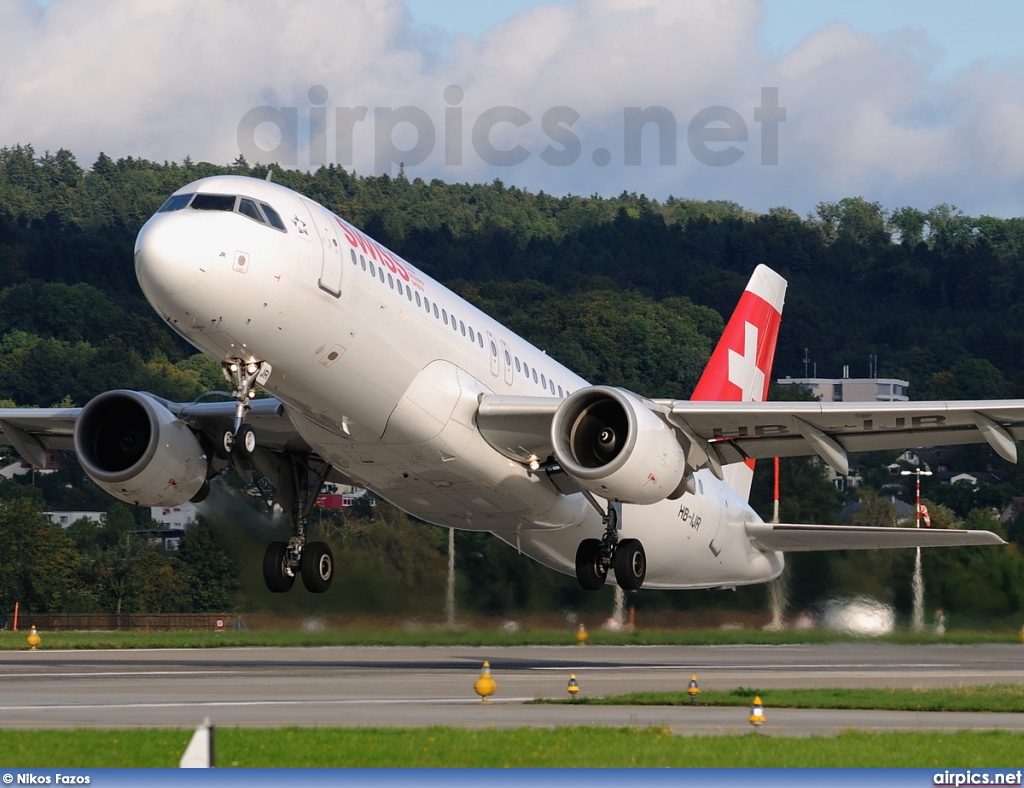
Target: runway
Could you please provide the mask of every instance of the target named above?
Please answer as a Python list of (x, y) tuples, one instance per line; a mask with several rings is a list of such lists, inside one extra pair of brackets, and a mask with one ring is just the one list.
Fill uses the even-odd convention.
[[(801, 646), (607, 647), (362, 647), (0, 652), (0, 728), (42, 728), (163, 726), (192, 727), (207, 717), (220, 726), (395, 726), (548, 727), (565, 725), (666, 726), (681, 734), (748, 733), (747, 708), (566, 706), (526, 704), (531, 699), (564, 697), (569, 674), (575, 672), (584, 697), (648, 690), (684, 690), (695, 672), (702, 689), (725, 690), (737, 688), (942, 686), (1023, 682), (1024, 647), (999, 644), (968, 646), (905, 646), (861, 643)], [(797, 736), (836, 733), (847, 729), (941, 731), (972, 729), (1024, 730), (1024, 714), (788, 710), (767, 708), (764, 734)], [(471, 687), (487, 659), (499, 687), (492, 704), (480, 704)]]

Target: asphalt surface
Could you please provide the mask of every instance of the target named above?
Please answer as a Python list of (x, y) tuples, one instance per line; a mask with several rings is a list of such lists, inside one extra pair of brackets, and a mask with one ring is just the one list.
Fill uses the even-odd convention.
[[(547, 727), (564, 725), (667, 726), (682, 734), (748, 733), (747, 708), (570, 706), (525, 704), (531, 699), (565, 697), (570, 672), (576, 675), (583, 696), (614, 695), (633, 691), (685, 689), (694, 673), (702, 689), (809, 687), (905, 687), (1024, 682), (1024, 645), (904, 646), (862, 643), (800, 646), (612, 647), (366, 647), (0, 652), (0, 728), (43, 728), (161, 726), (192, 727), (207, 717), (220, 726), (398, 726)], [(1003, 729), (1024, 731), (1024, 714), (795, 710), (766, 708), (762, 734), (797, 736), (838, 733), (845, 729), (938, 731)], [(499, 686), (490, 704), (481, 704), (472, 688), (486, 659)]]

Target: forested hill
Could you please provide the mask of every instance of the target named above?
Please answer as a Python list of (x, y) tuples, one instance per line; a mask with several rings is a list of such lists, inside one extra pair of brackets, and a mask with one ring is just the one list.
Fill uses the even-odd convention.
[[(879, 356), (879, 375), (909, 378), (914, 398), (1024, 396), (1024, 333), (1017, 324), (1024, 309), (1024, 219), (969, 218), (950, 206), (890, 209), (857, 197), (819, 205), (813, 216), (801, 217), (783, 207), (756, 215), (733, 203), (671, 198), (661, 203), (633, 193), (607, 198), (536, 194), (495, 183), (476, 185), (355, 175), (331, 166), (312, 173), (275, 170), (273, 178), (328, 206), (591, 379), (629, 386), (650, 395), (687, 396), (722, 324), (716, 312), (728, 315), (755, 264), (766, 263), (790, 280), (774, 375), (803, 375), (805, 347), (821, 376), (838, 376), (846, 363), (854, 376), (867, 376), (869, 355)], [(226, 172), (264, 177), (268, 169), (238, 161), (229, 166), (100, 157), (86, 169), (67, 151), (41, 155), (28, 145), (0, 148), (0, 397), (43, 406), (66, 396), (79, 402), (106, 386), (138, 386), (181, 398), (206, 386), (208, 370), (163, 328), (143, 300), (134, 277), (131, 252), (136, 232), (170, 192), (196, 178)], [(45, 385), (71, 368), (77, 370), (75, 382)]]

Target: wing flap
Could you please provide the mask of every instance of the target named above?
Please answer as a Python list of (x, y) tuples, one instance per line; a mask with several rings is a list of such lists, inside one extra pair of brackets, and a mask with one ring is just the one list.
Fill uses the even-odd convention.
[(762, 550), (791, 552), (860, 549), (886, 549), (916, 547), (945, 547), (979, 545), (1000, 545), (1006, 543), (997, 535), (988, 531), (921, 528), (911, 528), (798, 524), (775, 524), (758, 522), (746, 524), (746, 532)]
[(502, 455), (519, 462), (527, 463), (532, 459), (544, 460), (554, 452), (551, 437), (551, 422), (562, 400), (551, 397), (505, 396), (485, 394), (481, 397), (476, 416), (478, 429), (487, 442)]

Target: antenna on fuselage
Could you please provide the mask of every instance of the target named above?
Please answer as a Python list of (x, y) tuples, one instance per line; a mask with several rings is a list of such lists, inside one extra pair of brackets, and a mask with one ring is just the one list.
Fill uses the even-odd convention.
[(266, 176), (265, 179), (266, 182), (272, 182), (272, 180), (273, 170), (268, 168), (268, 171)]

